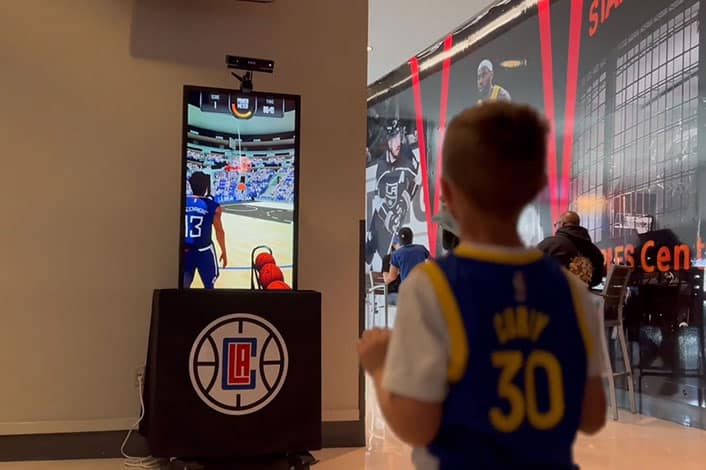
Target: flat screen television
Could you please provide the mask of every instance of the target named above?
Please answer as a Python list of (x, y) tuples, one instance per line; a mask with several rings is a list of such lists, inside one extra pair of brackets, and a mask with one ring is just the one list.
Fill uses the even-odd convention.
[(243, 93), (237, 90), (192, 86), (184, 86), (183, 126), (180, 267), (179, 288), (252, 288), (251, 271), (253, 253), (270, 252), (289, 287), (297, 288), (297, 228), (300, 96), (259, 92)]

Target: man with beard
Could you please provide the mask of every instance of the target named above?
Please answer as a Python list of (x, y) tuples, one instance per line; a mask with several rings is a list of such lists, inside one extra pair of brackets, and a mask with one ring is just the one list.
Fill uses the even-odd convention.
[(419, 186), (417, 179), (419, 171), (419, 164), (409, 145), (403, 142), (403, 130), (397, 120), (392, 120), (385, 128), (387, 141), (386, 150), (378, 162), (376, 173), (376, 192), (373, 202), (373, 209), (366, 244), (366, 262), (370, 265), (376, 252), (382, 259), (389, 251), (393, 236), (405, 221), (412, 206), (412, 201)]
[(479, 104), (485, 101), (493, 101), (500, 100), (511, 101), (511, 97), (508, 91), (499, 85), (493, 84), (494, 76), (494, 68), (492, 62), (486, 58), (479, 64), (477, 74), (477, 82), (478, 90), (481, 96)]

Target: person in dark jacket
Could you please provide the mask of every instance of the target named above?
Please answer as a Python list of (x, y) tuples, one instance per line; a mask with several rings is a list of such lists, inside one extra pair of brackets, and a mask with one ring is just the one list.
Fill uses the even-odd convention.
[(580, 225), (580, 217), (576, 212), (568, 211), (562, 215), (560, 219), (555, 225), (557, 229), (555, 235), (545, 238), (537, 247), (546, 254), (553, 257), (568, 269), (573, 260), (578, 257), (585, 257), (592, 263), (593, 274), (588, 287), (593, 287), (601, 283), (605, 274), (604, 259), (603, 255), (598, 247), (594, 245), (587, 230)]

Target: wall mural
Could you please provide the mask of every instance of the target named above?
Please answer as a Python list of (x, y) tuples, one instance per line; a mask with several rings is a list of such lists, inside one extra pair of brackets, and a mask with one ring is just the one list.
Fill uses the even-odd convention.
[(701, 25), (706, 13), (706, 0), (520, 0), (502, 2), (369, 87), (367, 174), (368, 270), (380, 271), (382, 257), (389, 252), (393, 234), (402, 226), (411, 226), (418, 242), (427, 245), (434, 255), (442, 253), (439, 229), (431, 219), (440, 207), (441, 147), (446, 123), (463, 109), (486, 100), (510, 100), (529, 104), (543, 112), (552, 124), (547, 164), (549, 183), (547, 189), (523, 212), (518, 229), (527, 246), (535, 245), (553, 232), (553, 224), (566, 209), (578, 211), (594, 242), (602, 249), (606, 264), (626, 264), (635, 268), (626, 311), (638, 389), (656, 399), (704, 407), (704, 348), (703, 269), (706, 264), (706, 230), (702, 230), (706, 200), (706, 95), (700, 86), (706, 74)]

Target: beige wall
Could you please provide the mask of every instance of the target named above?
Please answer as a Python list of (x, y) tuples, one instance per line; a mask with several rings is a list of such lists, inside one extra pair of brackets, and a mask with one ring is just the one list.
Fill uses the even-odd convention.
[(256, 75), (255, 88), (303, 95), (300, 220), (300, 287), (323, 291), (324, 416), (330, 420), (357, 419), (357, 369), (354, 347), (357, 330), (357, 280), (358, 222), (363, 216), (367, 2), (363, 0), (277, 0), (271, 6), (225, 0), (24, 0), (4, 3), (0, 17), (0, 146), (3, 202), (0, 214), (0, 245), (3, 249), (0, 277), (0, 364), (3, 376), (0, 392), (0, 434), (118, 429), (126, 427), (136, 416), (135, 367), (144, 363), (152, 288), (176, 287), (179, 226), (181, 91), (183, 83), (235, 87), (222, 64), (225, 52), (276, 60), (275, 76)]

